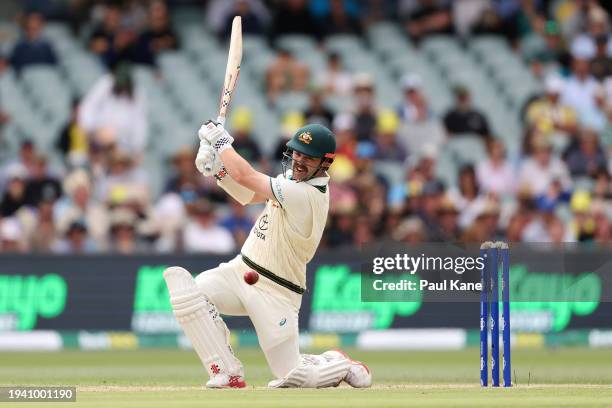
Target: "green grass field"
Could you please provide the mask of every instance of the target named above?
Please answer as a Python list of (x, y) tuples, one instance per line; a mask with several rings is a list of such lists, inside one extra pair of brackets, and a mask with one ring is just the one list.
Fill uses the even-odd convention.
[[(309, 390), (269, 390), (264, 388), (271, 376), (260, 350), (238, 349), (238, 356), (244, 361), (249, 387), (244, 390), (206, 390), (201, 386), (205, 381), (205, 374), (194, 352), (176, 350), (106, 351), (95, 352), (73, 351), (50, 353), (0, 353), (0, 385), (72, 385), (78, 387), (77, 404), (60, 404), (75, 407), (225, 407), (333, 407), (340, 406), (363, 407), (437, 407), (442, 406), (465, 407), (612, 407), (612, 349), (565, 348), (552, 350), (513, 350), (513, 368), (517, 383), (510, 389), (482, 389), (478, 384), (478, 350), (434, 352), (364, 352), (348, 350), (353, 356), (366, 362), (373, 372), (375, 385), (371, 389), (357, 390), (342, 386), (335, 389)], [(34, 406), (17, 403), (18, 407)], [(10, 405), (2, 402), (0, 408)]]

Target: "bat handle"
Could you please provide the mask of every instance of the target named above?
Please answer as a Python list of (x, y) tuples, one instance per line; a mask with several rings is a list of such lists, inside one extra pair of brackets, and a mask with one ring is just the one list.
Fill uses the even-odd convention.
[[(226, 119), (225, 116), (221, 116), (220, 114), (217, 118), (217, 122), (224, 126), (225, 124)], [(205, 164), (205, 170), (209, 172), (212, 171), (212, 163), (209, 163)]]

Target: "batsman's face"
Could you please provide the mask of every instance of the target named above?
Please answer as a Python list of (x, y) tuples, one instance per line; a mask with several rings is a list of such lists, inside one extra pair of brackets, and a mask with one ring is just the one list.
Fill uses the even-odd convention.
[(293, 151), (292, 154), (293, 163), (292, 167), (294, 180), (302, 180), (306, 179), (311, 176), (316, 172), (321, 160), (321, 159), (305, 155), (296, 151)]

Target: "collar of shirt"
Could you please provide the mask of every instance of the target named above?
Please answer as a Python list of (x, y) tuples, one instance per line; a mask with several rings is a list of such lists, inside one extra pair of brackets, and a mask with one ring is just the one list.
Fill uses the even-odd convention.
[(326, 172), (325, 176), (317, 177), (306, 181), (306, 183), (315, 186), (325, 186), (329, 183), (330, 177)]

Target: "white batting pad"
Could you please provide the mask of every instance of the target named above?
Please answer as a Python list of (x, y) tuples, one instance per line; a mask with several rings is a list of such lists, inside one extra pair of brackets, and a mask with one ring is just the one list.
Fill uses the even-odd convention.
[(170, 267), (164, 271), (163, 275), (166, 282), (175, 316), (205, 367), (211, 377), (220, 374), (226, 374), (230, 376), (239, 375), (244, 376), (242, 364), (234, 355), (229, 342), (229, 331), (214, 306), (199, 289), (190, 273), (182, 267)]
[(342, 359), (329, 361), (321, 356), (304, 354), (302, 358), (300, 365), (292, 370), (283, 378), (271, 381), (267, 386), (271, 388), (319, 388), (334, 387), (338, 385), (347, 375), (351, 365), (350, 359)]

